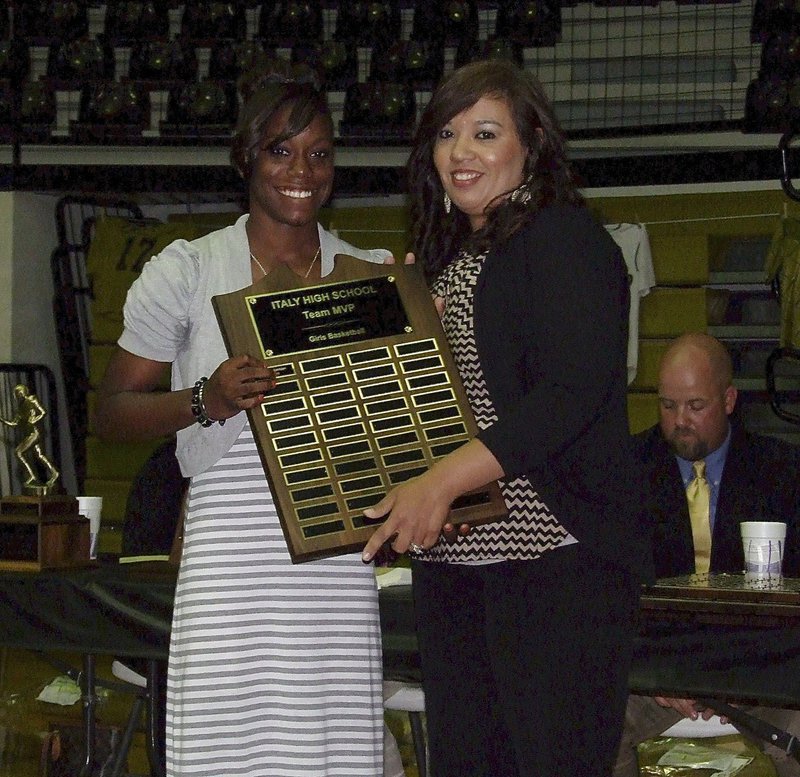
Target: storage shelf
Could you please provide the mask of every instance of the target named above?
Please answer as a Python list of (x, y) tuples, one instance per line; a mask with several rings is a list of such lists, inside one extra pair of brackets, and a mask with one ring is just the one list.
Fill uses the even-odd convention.
[(774, 325), (725, 325), (723, 326), (708, 326), (708, 333), (721, 340), (775, 341), (777, 343), (779, 336), (779, 327)]
[(735, 290), (758, 290), (769, 289), (770, 285), (763, 271), (727, 271), (725, 272), (713, 272), (709, 273), (708, 287), (721, 288), (731, 288)]

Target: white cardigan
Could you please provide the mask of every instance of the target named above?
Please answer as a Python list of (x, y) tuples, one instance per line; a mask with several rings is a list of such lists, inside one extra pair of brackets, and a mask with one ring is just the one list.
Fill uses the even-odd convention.
[[(171, 387), (174, 391), (191, 387), (199, 377), (210, 375), (228, 356), (211, 302), (213, 296), (236, 291), (252, 284), (249, 248), (245, 227), (248, 217), (246, 213), (232, 225), (192, 241), (176, 240), (148, 262), (128, 293), (124, 309), (124, 330), (118, 342), (120, 347), (138, 356), (152, 360), (172, 363)], [(241, 432), (247, 420), (246, 413), (242, 411), (222, 425), (215, 424), (207, 428), (194, 424), (178, 432), (176, 453), (184, 476), (191, 477), (204, 471), (217, 462), (230, 448)], [(333, 271), (335, 254), (350, 255), (368, 262), (382, 263), (392, 252), (382, 249), (362, 250), (351, 245), (318, 226), (321, 249), (321, 269), (323, 277)]]

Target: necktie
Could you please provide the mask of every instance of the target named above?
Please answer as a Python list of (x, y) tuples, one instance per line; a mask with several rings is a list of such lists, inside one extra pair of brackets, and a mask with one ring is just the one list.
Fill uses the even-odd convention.
[(711, 544), (710, 521), (710, 487), (705, 474), (705, 460), (693, 462), (694, 478), (689, 484), (686, 492), (691, 522), (695, 556), (695, 565), (697, 573), (709, 572)]

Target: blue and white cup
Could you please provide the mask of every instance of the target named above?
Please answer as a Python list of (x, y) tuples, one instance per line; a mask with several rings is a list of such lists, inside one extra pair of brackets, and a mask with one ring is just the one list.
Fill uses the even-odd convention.
[(754, 521), (741, 523), (741, 533), (743, 546), (746, 575), (778, 576), (782, 574), (783, 555), (786, 533), (786, 524), (781, 522), (768, 522)]

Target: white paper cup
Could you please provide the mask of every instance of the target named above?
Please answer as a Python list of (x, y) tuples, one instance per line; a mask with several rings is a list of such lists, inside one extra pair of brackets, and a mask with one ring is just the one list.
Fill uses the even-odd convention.
[(780, 576), (782, 572), (783, 554), (786, 532), (786, 524), (781, 522), (742, 522), (740, 526), (743, 545), (746, 575)]
[(79, 513), (89, 519), (90, 527), (90, 559), (97, 559), (97, 551), (98, 537), (101, 520), (102, 506), (103, 498), (99, 496), (78, 496)]

